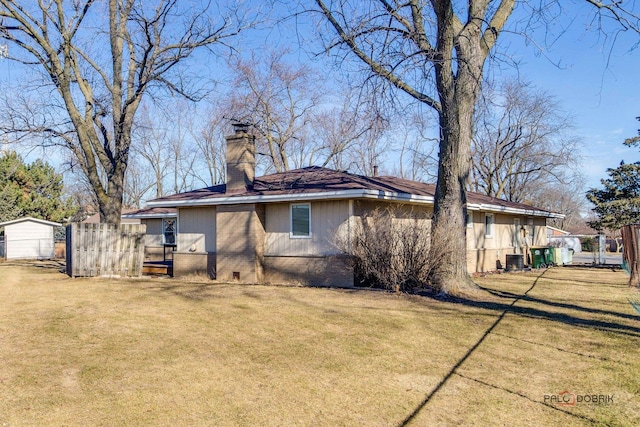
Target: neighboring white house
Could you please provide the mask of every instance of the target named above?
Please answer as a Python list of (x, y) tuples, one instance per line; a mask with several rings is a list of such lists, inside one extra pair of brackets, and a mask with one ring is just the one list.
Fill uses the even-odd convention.
[(9, 259), (43, 259), (54, 258), (54, 228), (62, 226), (62, 224), (28, 217), (2, 223), (0, 223), (0, 227), (4, 227), (4, 258)]

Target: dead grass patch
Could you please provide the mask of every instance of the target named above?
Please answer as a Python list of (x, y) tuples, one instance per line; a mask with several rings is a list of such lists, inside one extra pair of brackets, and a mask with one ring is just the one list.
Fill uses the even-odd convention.
[[(475, 279), (485, 292), (482, 298), (441, 301), (429, 297), (403, 296), (382, 292), (290, 287), (250, 286), (155, 279), (140, 281), (68, 278), (52, 268), (4, 263), (0, 267), (0, 360), (0, 424), (11, 425), (398, 425), (406, 421), (414, 425), (590, 425), (639, 425), (640, 363), (636, 354), (640, 339), (640, 322), (626, 299), (630, 291), (623, 273), (559, 268), (534, 273), (502, 275)], [(545, 395), (555, 395), (565, 390), (572, 393), (614, 395), (614, 402), (604, 405), (580, 403), (570, 407), (545, 403)]]

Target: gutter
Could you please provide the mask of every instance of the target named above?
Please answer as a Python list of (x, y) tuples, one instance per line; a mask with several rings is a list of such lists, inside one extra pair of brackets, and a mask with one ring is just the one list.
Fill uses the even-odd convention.
[(153, 201), (148, 202), (146, 206), (155, 207), (174, 207), (203, 206), (271, 202), (307, 201), (316, 200), (328, 200), (358, 198), (381, 200), (386, 200), (433, 204), (434, 200), (433, 196), (425, 196), (413, 195), (405, 193), (396, 193), (373, 190), (359, 189), (357, 190), (345, 190), (311, 193), (298, 193), (274, 195), (238, 196), (207, 198), (197, 200)]
[[(322, 200), (355, 199), (382, 200), (429, 205), (434, 206), (434, 196), (415, 195), (407, 193), (399, 193), (365, 189), (345, 190), (311, 193), (301, 193), (270, 195), (212, 197), (195, 200), (155, 201), (146, 202), (148, 207), (193, 207), (238, 204), (307, 201)], [(539, 210), (534, 208), (530, 209), (515, 208), (489, 204), (478, 204), (468, 203), (467, 208), (474, 211), (482, 211), (554, 218), (564, 218), (565, 216), (561, 214)]]
[(563, 214), (545, 211), (533, 208), (532, 209), (516, 208), (497, 205), (487, 204), (479, 204), (467, 203), (467, 209), (475, 211), (484, 211), (502, 213), (507, 213), (521, 215), (534, 216), (563, 219), (566, 216)]
[(125, 214), (121, 216), (121, 218), (128, 219), (152, 219), (173, 218), (177, 218), (177, 213), (173, 214), (166, 214), (162, 215), (158, 214), (139, 214), (141, 215), (133, 214)]

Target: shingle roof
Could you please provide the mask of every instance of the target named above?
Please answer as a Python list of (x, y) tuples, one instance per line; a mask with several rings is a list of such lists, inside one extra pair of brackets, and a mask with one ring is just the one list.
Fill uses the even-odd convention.
[[(172, 206), (178, 206), (190, 201), (196, 202), (201, 201), (215, 206), (217, 199), (223, 199), (227, 202), (236, 198), (248, 198), (270, 196), (286, 196), (305, 195), (329, 193), (340, 193), (351, 190), (364, 190), (389, 194), (420, 196), (427, 199), (435, 197), (435, 185), (389, 176), (382, 176), (370, 177), (314, 166), (254, 178), (253, 187), (238, 191), (226, 193), (226, 185), (223, 184), (160, 198), (150, 201), (149, 205)], [(553, 213), (526, 204), (507, 201), (468, 191), (467, 198), (470, 205), (492, 206), (494, 210), (502, 208), (530, 211), (543, 215)]]
[[(238, 191), (226, 193), (226, 185), (223, 184), (155, 199), (151, 202), (178, 201), (187, 200), (212, 199), (219, 197), (240, 197), (274, 195), (285, 195), (330, 192), (350, 190), (368, 190), (405, 193), (429, 196), (433, 196), (435, 189), (433, 185), (387, 177), (368, 177), (331, 169), (314, 166), (298, 169), (255, 178), (253, 188), (247, 188), (243, 191)], [(411, 186), (410, 184), (418, 184), (419, 186)], [(399, 181), (407, 183), (402, 185)], [(393, 180), (398, 181), (394, 184)]]

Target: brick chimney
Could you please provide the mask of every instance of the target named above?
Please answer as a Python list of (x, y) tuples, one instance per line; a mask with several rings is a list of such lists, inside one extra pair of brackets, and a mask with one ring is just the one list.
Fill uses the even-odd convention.
[(226, 137), (227, 146), (226, 149), (226, 192), (241, 192), (252, 188), (255, 175), (255, 137), (248, 133), (248, 125), (244, 123), (233, 123), (235, 133)]

